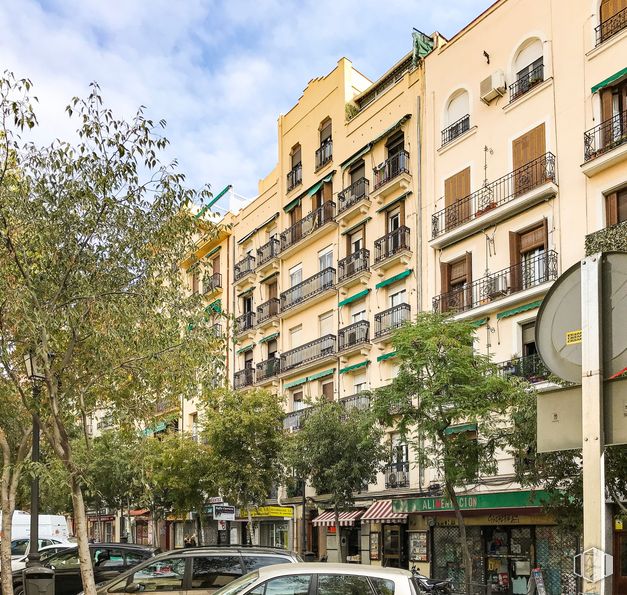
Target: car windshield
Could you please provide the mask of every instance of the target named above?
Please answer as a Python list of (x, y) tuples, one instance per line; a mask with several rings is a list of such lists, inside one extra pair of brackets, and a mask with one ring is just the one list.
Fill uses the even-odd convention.
[(232, 582), (228, 585), (217, 591), (216, 591), (214, 595), (236, 595), (243, 592), (245, 588), (251, 585), (257, 580), (259, 576), (258, 572), (254, 571)]

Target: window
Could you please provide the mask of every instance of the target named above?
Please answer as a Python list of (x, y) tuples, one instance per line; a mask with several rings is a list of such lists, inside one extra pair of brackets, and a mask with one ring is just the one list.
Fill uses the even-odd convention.
[(467, 221), (470, 217), (471, 205), (470, 200), (463, 200), (471, 194), (470, 185), (470, 167), (469, 167), (446, 179), (444, 183), (444, 192), (446, 212), (445, 221), (446, 229), (457, 226)]
[(363, 321), (367, 319), (366, 311), (363, 304), (359, 304), (354, 307), (351, 316), (351, 323), (355, 323), (361, 321)]
[(510, 287), (515, 291), (532, 287), (548, 280), (548, 262), (547, 258), (548, 234), (548, 222), (545, 218), (541, 223), (520, 232), (510, 232), (510, 250), (511, 270)]
[(96, 549), (94, 553), (94, 568), (120, 568), (124, 567), (124, 553), (118, 549)]
[(271, 340), (266, 343), (267, 347), (267, 351), (268, 359), (270, 359), (276, 357), (276, 354), (278, 350), (278, 346), (276, 338)]
[(30, 541), (27, 539), (20, 539), (16, 540), (13, 540), (11, 544), (11, 556), (22, 556), (26, 554)]
[(302, 264), (299, 264), (289, 270), (290, 287), (297, 285), (302, 282)]
[(244, 368), (247, 369), (252, 369), (253, 367), (253, 351), (254, 350), (250, 349), (244, 353)]
[(544, 182), (548, 179), (547, 175), (544, 171), (544, 167), (534, 166), (527, 166), (546, 154), (545, 125), (544, 123), (515, 139), (512, 144), (512, 153), (514, 172), (514, 191), (516, 195), (524, 193)]
[(354, 395), (367, 390), (367, 378), (365, 373), (360, 374), (356, 374), (353, 378)]
[(365, 162), (362, 160), (355, 164), (354, 164), (350, 170), (350, 184), (353, 184), (359, 180), (365, 177)]
[[(315, 194), (312, 200), (312, 209), (314, 210), (320, 208), (325, 203), (331, 201), (333, 197), (332, 186), (332, 182), (325, 182)], [(316, 222), (320, 225), (328, 221), (324, 218), (328, 216), (330, 217), (332, 213), (325, 209), (324, 213), (320, 214), (321, 220)]]
[(74, 548), (68, 551), (62, 552), (53, 557), (49, 558), (48, 562), (53, 565), (58, 569), (79, 568), (79, 563), (77, 550)]
[(195, 440), (199, 439), (198, 438), (198, 413), (194, 413), (189, 416), (190, 422), (190, 426), (192, 437)]
[(129, 585), (137, 585), (139, 591), (153, 592), (154, 591), (177, 591), (182, 590), (185, 567), (185, 558), (176, 557), (160, 559), (138, 570), (128, 579), (110, 589), (110, 592), (126, 592)]
[[(295, 575), (291, 576), (283, 576), (272, 579), (263, 584), (265, 585), (264, 595), (308, 595), (310, 587), (311, 579), (311, 575)], [(255, 589), (254, 593), (262, 593), (262, 591)]]
[(318, 253), (319, 265), (319, 270), (322, 271), (333, 266), (333, 246), (328, 246), (330, 247), (325, 248)]
[(189, 279), (190, 287), (192, 293), (197, 294), (200, 288), (200, 272), (198, 266), (194, 266), (190, 273)]
[(332, 136), (332, 122), (330, 118), (326, 118), (320, 125), (320, 145), (322, 145), (327, 141), (331, 140)]
[(386, 212), (386, 229), (387, 233), (391, 233), (399, 229), (404, 222), (404, 208), (400, 208), (405, 205), (402, 202), (401, 205), (391, 209)]
[(291, 559), (274, 556), (266, 556), (262, 555), (248, 556), (245, 552), (243, 556), (245, 571), (246, 573), (268, 566), (287, 563), (293, 561)]
[(318, 575), (318, 586), (317, 595), (366, 595), (374, 593), (367, 577), (358, 575)]
[(391, 438), (391, 463), (396, 464), (408, 462), (408, 446), (403, 440), (400, 434), (393, 434)]
[(273, 281), (266, 284), (267, 298), (269, 300), (274, 299), (278, 297), (278, 284), (276, 280), (273, 280)]
[(334, 381), (332, 380), (330, 381), (325, 381), (321, 383), (321, 393), (324, 399), (328, 401), (334, 401)]
[(348, 242), (347, 253), (350, 255), (355, 253), (364, 248), (365, 238), (365, 228), (363, 227), (348, 235)]
[(601, 109), (601, 118), (602, 122), (608, 122), (608, 125), (604, 126), (601, 132), (602, 136), (601, 140), (603, 148), (612, 149), (615, 143), (624, 142), (624, 137), (627, 126), (627, 81), (624, 80), (618, 84), (606, 87), (600, 91)]
[(298, 326), (291, 328), (289, 332), (290, 340), (290, 348), (292, 349), (301, 345), (302, 339), (302, 325), (298, 325)]
[(305, 407), (304, 400), (304, 394), (302, 389), (300, 389), (292, 392), (292, 410), (295, 411), (301, 410)]
[(375, 588), (377, 595), (394, 595), (395, 591), (395, 586), (394, 581), (387, 579), (380, 578), (376, 577), (371, 577), (370, 580)]
[(301, 147), (299, 143), (292, 148), (290, 155), (291, 165), (292, 170), (301, 164)]
[(215, 589), (224, 586), (243, 574), (239, 556), (225, 556), (212, 556), (194, 557), (192, 566), (191, 589)]
[(529, 323), (523, 324), (521, 329), (522, 333), (522, 354), (524, 357), (531, 356), (537, 354), (537, 349), (535, 341), (535, 321)]
[(515, 59), (513, 69), (516, 80), (514, 84), (510, 85), (510, 102), (528, 91), (535, 85), (544, 80), (543, 53), (543, 44), (539, 39), (535, 38), (527, 42), (518, 52)]
[(212, 259), (211, 264), (212, 262), (212, 271), (214, 274), (218, 274), (221, 272), (220, 269), (220, 256), (217, 256)]
[(388, 158), (390, 158), (398, 154), (404, 150), (404, 132), (400, 131), (389, 137), (386, 143)]
[(600, 24), (596, 30), (596, 41), (597, 45), (603, 42), (623, 29), (627, 26), (627, 19), (624, 11), (627, 10), (627, 0), (602, 0), (600, 7)]
[(472, 253), (466, 253), (466, 255), (450, 263), (441, 263), (441, 272), (442, 294), (445, 294), (442, 299), (440, 306), (442, 312), (464, 310), (472, 307), (472, 292), (470, 286), (472, 282)]
[(330, 311), (323, 314), (319, 315), (319, 336), (323, 337), (330, 334), (333, 334), (334, 327), (333, 322), (333, 311)]
[(608, 227), (621, 223), (627, 222), (627, 188), (623, 188), (606, 196), (606, 222)]
[(403, 289), (397, 290), (389, 295), (389, 301), (390, 307), (394, 307), (404, 303), (406, 303), (406, 290), (404, 287)]
[(250, 293), (242, 298), (242, 312), (244, 313), (248, 313), (253, 312), (253, 298), (252, 293)]
[(469, 126), (470, 120), (469, 116), (470, 108), (469, 96), (466, 90), (459, 90), (451, 97), (446, 105), (443, 124), (441, 144), (444, 145), (453, 140), (462, 134), (469, 130)]

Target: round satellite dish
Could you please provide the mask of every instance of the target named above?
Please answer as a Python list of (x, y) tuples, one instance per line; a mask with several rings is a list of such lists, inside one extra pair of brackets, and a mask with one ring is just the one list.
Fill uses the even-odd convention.
[[(548, 292), (539, 310), (536, 323), (536, 345), (543, 361), (552, 373), (567, 381), (581, 383), (582, 371), (581, 272), (581, 263), (577, 263), (562, 274)], [(627, 316), (627, 253), (609, 252), (602, 255), (602, 321), (604, 368), (604, 378), (609, 378), (627, 369), (627, 333), (623, 330)]]

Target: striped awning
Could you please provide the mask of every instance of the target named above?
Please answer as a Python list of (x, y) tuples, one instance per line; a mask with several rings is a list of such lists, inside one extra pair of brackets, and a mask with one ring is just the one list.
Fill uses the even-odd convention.
[[(364, 509), (358, 509), (339, 513), (339, 526), (354, 526), (355, 522), (364, 514)], [(335, 525), (334, 510), (327, 510), (314, 519), (311, 523), (315, 526), (320, 526), (329, 527)]]
[(382, 500), (374, 503), (364, 514), (361, 520), (364, 521), (381, 523), (386, 524), (390, 524), (407, 523), (408, 514), (404, 513), (397, 513), (392, 510), (392, 500)]

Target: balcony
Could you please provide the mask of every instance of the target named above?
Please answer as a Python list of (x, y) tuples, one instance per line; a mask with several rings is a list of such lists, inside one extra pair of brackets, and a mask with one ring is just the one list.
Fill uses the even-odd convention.
[(222, 275), (219, 273), (214, 273), (210, 275), (206, 275), (203, 279), (203, 283), (202, 285), (204, 294), (212, 293), (218, 289), (222, 288)]
[(511, 103), (534, 88), (537, 85), (544, 81), (544, 65), (540, 63), (540, 65), (518, 78), (518, 80), (509, 86), (509, 102)]
[(287, 413), (284, 419), (284, 429), (291, 432), (301, 429), (303, 424), (304, 420), (308, 413), (310, 408), (307, 407), (302, 409)]
[(432, 248), (443, 248), (514, 215), (556, 194), (557, 190), (556, 157), (549, 152), (500, 178), (485, 185), (478, 190), (432, 215), (432, 237), (430, 244)]
[[(434, 312), (445, 313), (461, 313), (478, 307), (486, 306), (485, 311), (493, 311), (499, 307), (488, 307), (491, 303), (504, 300), (509, 296), (538, 287), (556, 279), (558, 275), (558, 254), (554, 251), (548, 251), (527, 259), (522, 262), (486, 276), (470, 284), (466, 284), (447, 292), (434, 297), (432, 303)], [(515, 299), (510, 301), (519, 301)]]
[(272, 298), (257, 307), (257, 325), (260, 327), (268, 327), (272, 320), (278, 316), (280, 309), (280, 300), (277, 298)]
[(388, 268), (399, 261), (406, 265), (409, 261), (409, 253), (411, 252), (410, 243), (410, 230), (407, 226), (402, 226), (397, 229), (376, 240), (375, 243), (375, 261), (374, 266), (384, 269)]
[(347, 222), (360, 214), (366, 214), (370, 206), (369, 193), (369, 181), (364, 177), (362, 177), (338, 193), (338, 213), (337, 218), (341, 225), (347, 224)]
[(257, 270), (259, 274), (263, 275), (271, 269), (275, 267), (278, 271), (278, 263), (275, 262), (280, 253), (280, 242), (277, 238), (273, 238), (257, 250)]
[(616, 115), (584, 133), (584, 163), (581, 169), (587, 176), (591, 176), (627, 159), (627, 109), (616, 114)]
[(234, 265), (234, 281), (237, 283), (255, 271), (255, 258), (250, 254)]
[(362, 411), (370, 409), (370, 398), (368, 395), (361, 393), (356, 394), (352, 395), (341, 398), (340, 401), (341, 405), (348, 411), (356, 409)]
[(295, 245), (300, 243), (300, 247), (307, 245), (310, 241), (303, 241), (308, 238), (311, 240), (315, 236), (315, 232), (326, 224), (334, 221), (335, 209), (335, 203), (331, 201), (323, 203), (324, 204), (310, 213), (302, 219), (281, 233), (281, 251), (285, 257)]
[(250, 334), (253, 330), (255, 325), (255, 312), (246, 312), (240, 316), (235, 319), (235, 332), (236, 336), (240, 337), (244, 335)]
[(602, 251), (618, 251), (627, 252), (627, 221), (588, 234), (585, 238), (585, 254), (590, 255)]
[(373, 171), (374, 177), (373, 194), (376, 194), (376, 198), (380, 203), (387, 196), (399, 189), (404, 190), (409, 188), (410, 181), (409, 158), (409, 153), (403, 149), (391, 156), (385, 161), (377, 166)]
[(506, 377), (511, 376), (521, 377), (532, 383), (546, 382), (550, 375), (550, 371), (546, 367), (538, 354), (514, 358), (508, 361), (498, 363), (497, 365), (502, 375)]
[(602, 43), (618, 33), (627, 27), (627, 7), (603, 22), (595, 28), (596, 46), (600, 45)]
[(289, 192), (297, 186), (302, 184), (302, 165), (303, 164), (299, 163), (290, 170), (287, 175), (287, 192)]
[(338, 286), (349, 287), (361, 283), (366, 284), (371, 275), (370, 270), (370, 252), (366, 249), (361, 249), (348, 256), (338, 261)]
[(441, 146), (443, 147), (466, 132), (470, 129), (470, 116), (467, 114), (441, 131)]
[(281, 374), (285, 373), (312, 363), (331, 357), (335, 357), (336, 347), (336, 335), (329, 334), (315, 340), (283, 353), (281, 356)]
[(362, 320), (338, 330), (338, 353), (344, 353), (361, 348), (364, 344), (369, 345), (370, 337), (369, 335), (370, 325), (369, 321)]
[(323, 270), (302, 282), (281, 293), (280, 301), (281, 305), (281, 313), (294, 308), (304, 303), (315, 299), (324, 297), (327, 291), (334, 289), (335, 281), (335, 269), (330, 267)]
[(406, 488), (410, 486), (409, 475), (409, 462), (405, 461), (405, 462), (392, 463), (385, 467), (385, 485), (386, 489)]
[(253, 384), (255, 375), (254, 373), (255, 371), (251, 366), (239, 371), (234, 374), (234, 378), (233, 385), (235, 389), (239, 389), (254, 385)]
[(379, 313), (375, 314), (375, 339), (382, 339), (389, 335), (391, 332), (400, 327), (411, 318), (411, 308), (409, 304), (403, 303), (392, 307)]
[(277, 357), (273, 357), (256, 365), (256, 384), (263, 384), (268, 382), (275, 378), (280, 372), (280, 359)]
[(218, 338), (223, 336), (223, 332), (222, 325), (219, 323), (215, 323), (210, 327), (209, 331), (211, 335), (212, 336)]
[(321, 144), (319, 148), (315, 151), (315, 170), (317, 171), (332, 161), (333, 147), (332, 139), (329, 138)]

